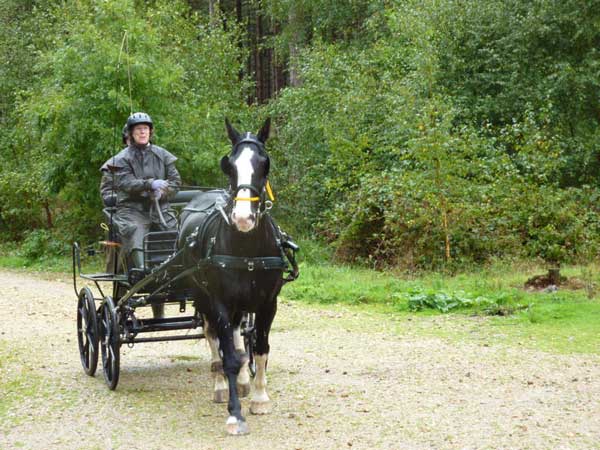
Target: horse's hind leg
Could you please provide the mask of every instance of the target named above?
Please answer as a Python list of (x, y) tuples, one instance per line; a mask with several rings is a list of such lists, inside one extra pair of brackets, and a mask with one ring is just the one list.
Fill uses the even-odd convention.
[(241, 329), (238, 325), (234, 330), (233, 338), (235, 350), (240, 357), (242, 365), (237, 380), (237, 391), (239, 396), (243, 398), (248, 396), (250, 392), (250, 376), (248, 367), (249, 361), (248, 355), (246, 354), (243, 337), (241, 334)]
[(254, 383), (254, 391), (250, 407), (251, 414), (268, 414), (271, 410), (271, 402), (266, 390), (267, 382), (266, 373), (269, 350), (269, 345), (268, 338), (272, 322), (276, 312), (276, 300), (271, 303), (263, 307), (256, 315), (256, 320), (255, 324), (257, 333), (257, 338), (255, 350), (256, 372)]
[(214, 390), (213, 401), (217, 403), (224, 403), (228, 401), (229, 395), (228, 383), (225, 378), (222, 360), (219, 351), (219, 342), (216, 334), (216, 330), (212, 328), (210, 323), (207, 317), (204, 318), (205, 330), (205, 334), (211, 353), (211, 372), (213, 376), (214, 386)]

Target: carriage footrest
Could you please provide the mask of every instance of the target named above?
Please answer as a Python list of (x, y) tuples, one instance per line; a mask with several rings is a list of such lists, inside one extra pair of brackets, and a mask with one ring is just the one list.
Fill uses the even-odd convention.
[(100, 281), (113, 282), (113, 281), (122, 282), (127, 281), (127, 276), (122, 274), (104, 273), (93, 273), (91, 274), (80, 274), (80, 277), (88, 280), (100, 282)]

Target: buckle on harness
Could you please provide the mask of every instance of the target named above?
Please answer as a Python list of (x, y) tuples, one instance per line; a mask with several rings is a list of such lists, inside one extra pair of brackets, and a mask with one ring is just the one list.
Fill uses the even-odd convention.
[(247, 266), (248, 264), (248, 271), (252, 272), (253, 271), (254, 271), (255, 266), (254, 261), (248, 261)]

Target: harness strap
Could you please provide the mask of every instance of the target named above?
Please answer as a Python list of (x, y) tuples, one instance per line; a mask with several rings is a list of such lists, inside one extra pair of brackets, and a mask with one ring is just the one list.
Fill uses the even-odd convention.
[(252, 258), (244, 257), (238, 257), (227, 255), (212, 255), (209, 259), (211, 265), (224, 269), (245, 270), (251, 272), (257, 270), (284, 270), (288, 268), (287, 262), (281, 257), (256, 257)]
[[(260, 193), (253, 185), (249, 184), (241, 184), (237, 186), (236, 191), (236, 195), (233, 200), (236, 201), (247, 201), (256, 202), (260, 201)], [(243, 189), (247, 189), (256, 194), (256, 196), (252, 197), (241, 197), (237, 196), (237, 192), (238, 192)]]

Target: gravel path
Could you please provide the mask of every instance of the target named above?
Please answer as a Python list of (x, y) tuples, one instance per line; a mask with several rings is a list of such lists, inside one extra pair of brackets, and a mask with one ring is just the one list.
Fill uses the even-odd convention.
[(121, 377), (117, 391), (111, 392), (104, 385), (100, 366), (95, 379), (85, 375), (80, 367), (75, 330), (75, 295), (70, 280), (52, 280), (18, 272), (0, 271), (0, 410), (0, 449), (259, 449), (600, 449), (600, 356), (567, 356), (475, 342), (459, 342), (423, 336), (423, 328), (474, 320), (467, 318), (416, 317), (411, 321), (355, 312), (349, 309), (317, 309), (282, 301), (272, 332), (269, 384), (274, 410), (269, 416), (247, 416), (251, 434), (240, 437), (225, 436), (226, 406), (212, 403), (209, 351), (203, 340), (147, 344), (122, 348)]

